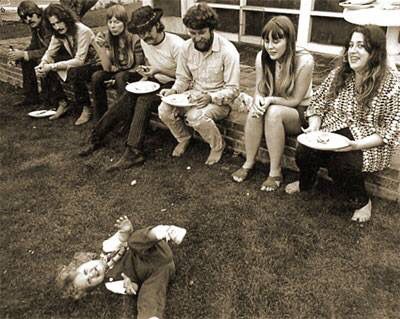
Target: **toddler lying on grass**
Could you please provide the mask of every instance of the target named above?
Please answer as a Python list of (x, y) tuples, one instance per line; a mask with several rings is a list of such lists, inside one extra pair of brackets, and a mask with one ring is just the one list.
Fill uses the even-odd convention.
[[(76, 253), (73, 260), (68, 266), (62, 266), (57, 276), (57, 284), (62, 291), (64, 297), (78, 299), (84, 296), (95, 287), (106, 281), (114, 284), (105, 284), (108, 289), (124, 294), (137, 295), (138, 319), (162, 318), (165, 308), (167, 288), (168, 284), (175, 274), (175, 266), (171, 249), (168, 244), (169, 239), (179, 245), (186, 234), (186, 229), (175, 226), (161, 225), (133, 231), (132, 223), (124, 216), (118, 219), (115, 226), (119, 229), (112, 237), (103, 242), (103, 252), (97, 260), (95, 253)], [(120, 280), (121, 284), (118, 291), (116, 280)]]

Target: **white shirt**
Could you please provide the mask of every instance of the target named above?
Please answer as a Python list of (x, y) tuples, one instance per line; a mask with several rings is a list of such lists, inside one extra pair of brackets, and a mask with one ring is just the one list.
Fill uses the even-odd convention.
[[(175, 73), (177, 65), (177, 61), (180, 50), (184, 43), (184, 40), (180, 37), (176, 35), (169, 33), (165, 32), (165, 37), (163, 41), (157, 45), (151, 45), (146, 43), (145, 41), (141, 40), (141, 45), (146, 59), (149, 65), (158, 68), (158, 69), (171, 71)], [(166, 83), (175, 81), (175, 79), (168, 76), (164, 74), (158, 73), (154, 77), (161, 83)]]

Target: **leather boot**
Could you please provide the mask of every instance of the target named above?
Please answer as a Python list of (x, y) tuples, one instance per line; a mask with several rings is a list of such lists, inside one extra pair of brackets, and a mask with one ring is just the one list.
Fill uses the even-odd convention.
[(69, 107), (66, 101), (65, 100), (61, 100), (63, 101), (60, 101), (56, 112), (55, 114), (49, 117), (49, 120), (54, 120), (58, 119), (62, 116), (68, 112), (69, 108)]
[(76, 120), (75, 125), (77, 126), (82, 125), (88, 122), (91, 118), (92, 113), (91, 112), (90, 108), (88, 106), (84, 106), (82, 110), (82, 112), (79, 118)]
[(144, 156), (142, 152), (136, 149), (133, 149), (128, 146), (125, 150), (123, 155), (117, 162), (106, 169), (107, 172), (110, 172), (118, 170), (122, 170), (130, 168), (135, 165), (137, 165), (142, 164), (145, 160)]
[(92, 154), (102, 146), (100, 143), (90, 143), (87, 147), (80, 151), (79, 154), (80, 157), (84, 157), (88, 156)]

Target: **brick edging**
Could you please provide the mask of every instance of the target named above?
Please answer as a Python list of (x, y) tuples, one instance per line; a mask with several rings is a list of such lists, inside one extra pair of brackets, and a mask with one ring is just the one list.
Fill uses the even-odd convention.
[[(366, 186), (368, 191), (375, 196), (391, 200), (400, 202), (400, 170), (388, 168), (383, 171), (368, 175), (366, 182)], [(244, 122), (233, 119), (245, 116), (244, 114), (240, 115), (237, 111), (232, 111), (230, 116), (226, 119), (217, 124), (225, 139), (228, 148), (239, 154), (245, 154), (244, 143)], [(8, 65), (5, 57), (0, 54), (0, 81), (5, 82), (14, 86), (22, 87), (22, 75), (19, 67), (12, 67)], [(291, 170), (298, 171), (294, 159), (296, 144), (295, 138), (287, 138), (283, 160), (283, 166)], [(257, 158), (260, 162), (268, 163), (268, 150), (264, 147), (260, 147)], [(151, 125), (165, 128), (158, 118), (157, 114), (152, 114), (151, 121)], [(108, 96), (111, 101), (115, 98), (115, 92), (109, 92)], [(322, 170), (322, 176), (327, 177), (326, 171)], [(73, 92), (66, 92), (69, 95)], [(261, 145), (265, 145), (264, 141)]]

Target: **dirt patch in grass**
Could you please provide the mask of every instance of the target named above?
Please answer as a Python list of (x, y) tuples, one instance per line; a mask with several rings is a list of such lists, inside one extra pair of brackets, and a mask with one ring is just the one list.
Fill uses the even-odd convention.
[[(330, 184), (321, 183), (319, 190), (308, 196), (298, 195), (288, 196), (281, 190), (273, 194), (260, 193), (259, 188), (266, 174), (266, 168), (259, 164), (255, 177), (241, 184), (232, 182), (230, 175), (244, 160), (226, 153), (221, 163), (212, 168), (203, 165), (209, 150), (203, 142), (195, 141), (184, 158), (174, 159), (169, 156), (175, 143), (166, 130), (150, 131), (146, 143), (146, 165), (118, 173), (108, 174), (103, 170), (123, 153), (124, 138), (115, 134), (108, 139), (106, 147), (87, 159), (76, 156), (89, 134), (91, 125), (77, 128), (73, 124), (76, 114), (51, 123), (48, 119), (34, 120), (26, 115), (28, 109), (16, 109), (11, 106), (20, 97), (21, 91), (2, 83), (0, 87), (0, 180), (1, 234), (0, 312), (2, 318), (102, 318), (134, 317), (136, 300), (113, 295), (101, 287), (84, 300), (73, 302), (62, 300), (54, 285), (54, 274), (58, 265), (69, 260), (75, 251), (99, 251), (103, 240), (111, 233), (114, 220), (121, 215), (128, 215), (136, 227), (154, 224), (175, 224), (188, 228), (188, 234), (181, 246), (173, 246), (178, 274), (169, 291), (166, 318), (183, 319), (194, 318), (396, 318), (400, 310), (400, 280), (398, 247), (400, 243), (398, 204), (373, 198), (374, 214), (371, 222), (363, 227), (350, 222), (351, 213), (345, 205), (338, 203), (335, 191)], [(285, 182), (294, 181), (296, 174), (285, 171)], [(129, 185), (136, 178), (137, 185)]]

